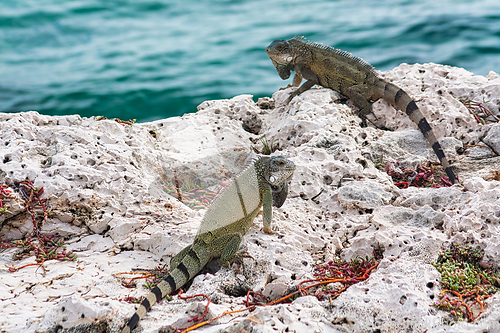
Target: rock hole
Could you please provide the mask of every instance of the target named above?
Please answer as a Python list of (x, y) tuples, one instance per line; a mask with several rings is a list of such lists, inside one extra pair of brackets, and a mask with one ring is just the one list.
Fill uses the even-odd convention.
[(72, 159), (76, 159), (79, 157), (75, 154), (72, 154), (71, 157)]
[(276, 259), (275, 264), (276, 266), (280, 266), (280, 262), (277, 260)]
[(82, 320), (83, 319), (85, 318), (85, 314), (83, 312), (81, 315)]
[(360, 159), (356, 162), (358, 163), (364, 168), (368, 167), (367, 166), (367, 164), (366, 160), (362, 159)]
[(351, 322), (345, 317), (342, 318), (337, 318), (333, 320), (332, 321), (331, 323), (335, 325), (338, 325), (347, 324)]
[(433, 288), (434, 287), (434, 283), (433, 282), (429, 282), (425, 285), (429, 288)]
[(65, 307), (63, 306), (61, 309), (62, 313), (63, 312), (65, 311)]
[(404, 305), (407, 300), (407, 296), (404, 295), (400, 297), (399, 303), (402, 305)]

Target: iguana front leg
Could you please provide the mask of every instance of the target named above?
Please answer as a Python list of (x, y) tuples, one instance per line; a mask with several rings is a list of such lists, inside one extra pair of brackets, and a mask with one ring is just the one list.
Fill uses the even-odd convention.
[(286, 102), (288, 105), (294, 97), (299, 95), (313, 87), (315, 84), (319, 84), (319, 81), (316, 75), (309, 69), (301, 65), (297, 65), (294, 69), (296, 73), (293, 80), (293, 85), (298, 86), (302, 80), (302, 78), (308, 80), (305, 82), (296, 90), (290, 95)]
[(273, 201), (272, 196), (272, 192), (270, 188), (267, 188), (263, 194), (263, 231), (266, 233), (270, 234), (274, 234), (273, 230), (271, 229), (272, 215), (272, 205)]
[(299, 73), (295, 73), (292, 84), (292, 86), (299, 87), (301, 83), (303, 78), (302, 77)]

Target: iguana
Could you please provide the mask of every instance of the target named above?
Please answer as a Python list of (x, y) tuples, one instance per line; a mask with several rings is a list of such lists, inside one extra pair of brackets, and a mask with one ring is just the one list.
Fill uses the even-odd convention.
[(169, 272), (165, 278), (148, 294), (122, 331), (122, 333), (129, 333), (150, 308), (155, 303), (180, 288), (199, 273), (206, 264), (213, 259), (220, 257), (221, 263), (229, 262), (237, 251), (243, 236), (248, 230), (262, 207), (263, 211), (264, 232), (271, 234), (272, 206), (281, 207), (286, 199), (288, 191), (288, 183), (291, 179), (295, 168), (294, 163), (281, 156), (261, 156), (252, 163), (228, 186), (216, 197), (205, 214), (193, 243), (182, 250), (172, 258)]
[[(299, 87), (288, 97), (287, 104), (296, 96), (306, 91), (316, 84), (336, 91), (351, 99), (354, 105), (360, 109), (359, 114), (364, 125), (366, 125), (366, 115), (372, 112), (372, 102), (382, 98), (395, 107), (405, 112), (421, 131), (433, 149), (448, 176), (451, 183), (455, 183), (457, 179), (448, 161), (440, 144), (436, 138), (428, 122), (425, 118), (413, 99), (404, 91), (395, 85), (379, 77), (375, 72), (373, 66), (361, 59), (347, 52), (321, 44), (306, 41), (304, 37), (295, 37), (288, 40), (275, 40), (267, 47), (266, 51), (281, 78), (286, 81), (290, 76), (290, 71), (296, 71), (293, 80), (293, 86)], [(300, 86), (303, 78), (307, 81)]]

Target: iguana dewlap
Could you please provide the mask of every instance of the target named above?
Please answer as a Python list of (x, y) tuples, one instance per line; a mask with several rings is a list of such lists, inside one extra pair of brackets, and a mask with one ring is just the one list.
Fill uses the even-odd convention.
[[(354, 105), (360, 109), (359, 114), (364, 124), (366, 124), (366, 115), (372, 112), (372, 103), (381, 98), (400, 110), (404, 111), (418, 127), (433, 149), (448, 176), (451, 183), (455, 183), (457, 179), (448, 161), (440, 144), (436, 138), (428, 122), (425, 118), (413, 99), (403, 90), (379, 77), (374, 71), (372, 66), (360, 58), (354, 56), (347, 52), (320, 44), (305, 41), (303, 37), (297, 37), (287, 40), (275, 40), (268, 47), (266, 51), (282, 80), (289, 79), (291, 70), (296, 72), (292, 84), (298, 87), (290, 96), (287, 102), (317, 84), (336, 91), (351, 99)], [(302, 80), (306, 78), (306, 82), (299, 87)]]
[(169, 274), (148, 294), (122, 331), (122, 333), (130, 333), (153, 304), (180, 288), (199, 273), (206, 264), (213, 259), (220, 258), (223, 263), (230, 261), (237, 251), (244, 235), (263, 206), (263, 213), (264, 231), (271, 234), (272, 206), (281, 207), (286, 199), (288, 191), (288, 184), (291, 179), (295, 169), (294, 163), (281, 156), (261, 156), (238, 176), (213, 201), (205, 214), (193, 243), (177, 254), (171, 261)]

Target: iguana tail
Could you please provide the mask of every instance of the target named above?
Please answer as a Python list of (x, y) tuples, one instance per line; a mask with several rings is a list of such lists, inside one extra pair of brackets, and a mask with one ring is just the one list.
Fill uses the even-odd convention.
[(139, 307), (123, 329), (121, 333), (129, 333), (135, 328), (139, 321), (154, 304), (183, 286), (190, 280), (199, 273), (204, 266), (210, 261), (209, 253), (201, 246), (194, 245), (189, 247), (188, 251), (181, 261), (146, 297), (142, 302)]
[(381, 83), (385, 86), (380, 88), (384, 93), (384, 99), (390, 103), (395, 107), (406, 112), (406, 113), (410, 118), (419, 128), (434, 151), (449, 178), (449, 179), (452, 184), (456, 183), (457, 179), (448, 161), (440, 144), (434, 134), (428, 122), (412, 98), (403, 90), (391, 83), (381, 80)]

